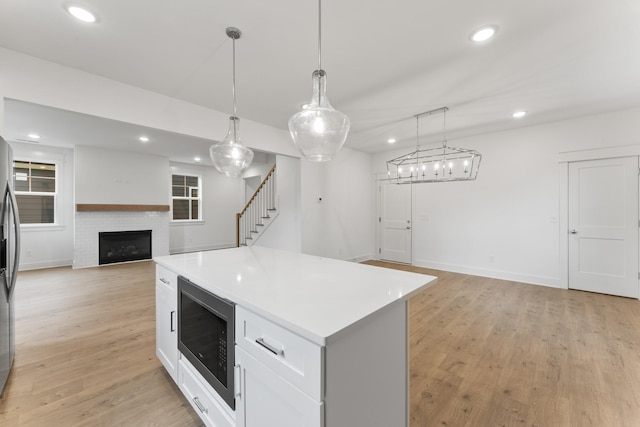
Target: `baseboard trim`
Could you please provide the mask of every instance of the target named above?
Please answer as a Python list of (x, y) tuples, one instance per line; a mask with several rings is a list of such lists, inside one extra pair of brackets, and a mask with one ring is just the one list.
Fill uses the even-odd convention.
[(26, 263), (21, 260), (18, 271), (24, 271), (41, 269), (61, 267), (69, 266), (73, 266), (73, 260), (70, 259), (66, 260), (58, 260)]
[(559, 277), (552, 277), (529, 275), (504, 271), (477, 268), (473, 267), (456, 265), (433, 262), (425, 260), (416, 260), (413, 265), (419, 267), (428, 268), (438, 270), (478, 276), (498, 279), (556, 288), (564, 288), (561, 283)]
[(366, 255), (362, 255), (354, 257), (347, 259), (349, 261), (358, 263), (369, 260), (374, 259), (373, 254), (368, 254)]

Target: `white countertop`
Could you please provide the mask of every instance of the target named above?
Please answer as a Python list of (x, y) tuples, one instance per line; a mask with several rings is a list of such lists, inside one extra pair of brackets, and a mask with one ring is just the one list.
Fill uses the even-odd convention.
[(154, 257), (155, 262), (187, 278), (195, 284), (217, 295), (258, 314), (322, 346), (342, 330), (390, 304), (406, 299), (436, 282), (436, 277), (285, 251), (255, 246), (246, 247)]

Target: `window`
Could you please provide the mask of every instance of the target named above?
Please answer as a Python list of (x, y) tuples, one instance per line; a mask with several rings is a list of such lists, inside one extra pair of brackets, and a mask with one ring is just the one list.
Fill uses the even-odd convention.
[(201, 202), (200, 179), (198, 176), (179, 175), (172, 175), (172, 197), (173, 221), (193, 221), (200, 220), (201, 216)]
[(18, 160), (14, 162), (14, 172), (13, 176), (15, 193), (19, 212), (20, 220), (22, 224), (55, 224), (56, 214), (55, 210), (57, 193), (56, 176), (56, 165), (51, 163), (46, 163)]

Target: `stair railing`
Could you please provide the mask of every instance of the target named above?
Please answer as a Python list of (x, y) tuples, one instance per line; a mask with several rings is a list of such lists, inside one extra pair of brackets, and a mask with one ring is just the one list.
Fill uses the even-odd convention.
[(247, 240), (251, 240), (259, 233), (258, 229), (264, 226), (264, 220), (270, 218), (269, 213), (276, 209), (276, 165), (274, 164), (245, 206), (240, 213), (236, 213), (236, 246), (242, 246), (247, 244)]

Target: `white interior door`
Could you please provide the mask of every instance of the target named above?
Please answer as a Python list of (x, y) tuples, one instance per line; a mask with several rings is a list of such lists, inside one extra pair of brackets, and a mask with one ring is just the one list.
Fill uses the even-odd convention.
[(411, 185), (386, 184), (380, 186), (380, 211), (379, 222), (380, 250), (379, 248), (380, 259), (397, 262), (407, 263), (411, 263), (412, 234), (411, 213)]
[(569, 163), (569, 288), (629, 297), (638, 298), (639, 294), (638, 251), (638, 157), (619, 158)]

